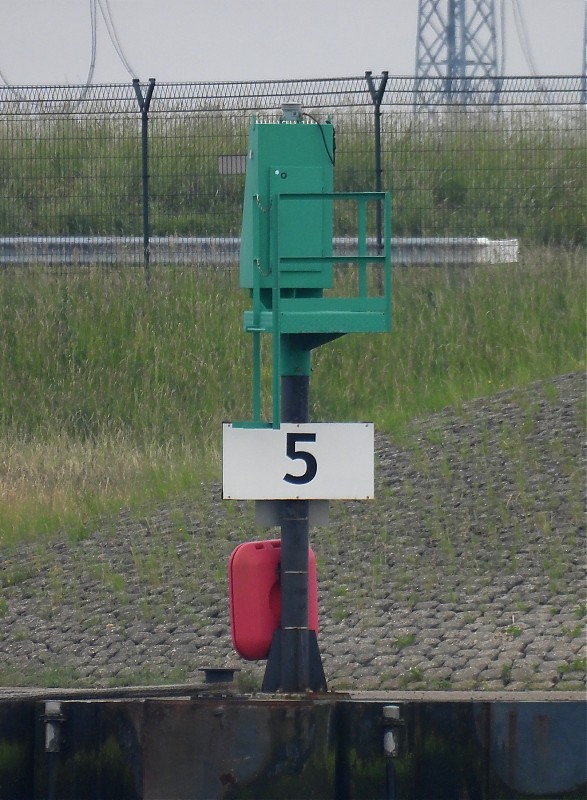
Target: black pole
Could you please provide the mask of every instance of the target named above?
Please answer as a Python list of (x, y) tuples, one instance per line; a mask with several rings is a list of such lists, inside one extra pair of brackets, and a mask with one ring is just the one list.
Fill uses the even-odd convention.
[[(382, 177), (383, 171), (382, 167), (381, 146), (381, 106), (388, 78), (388, 71), (383, 71), (379, 86), (376, 88), (373, 80), (371, 71), (367, 71), (365, 74), (374, 107), (374, 119), (375, 129), (374, 134), (375, 156), (375, 192), (382, 192)], [(382, 212), (381, 201), (376, 202), (376, 221), (377, 255), (381, 254), (383, 249), (382, 218)]]
[[(282, 502), (281, 521), (281, 630), (282, 634), (281, 673), (281, 690), (288, 692), (301, 692), (309, 687), (308, 583), (309, 513), (309, 504), (307, 500), (292, 500)], [(281, 422), (306, 423), (309, 416), (309, 376), (282, 376), (281, 381)]]
[(143, 210), (143, 246), (145, 278), (148, 287), (150, 279), (150, 233), (149, 210), (149, 174), (148, 151), (148, 114), (156, 79), (150, 77), (145, 97), (143, 96), (139, 80), (133, 78), (133, 85), (141, 113), (142, 166)]
[[(280, 575), (281, 601), (281, 613), (280, 626), (273, 636), (262, 686), (263, 691), (272, 692), (278, 691), (289, 692), (326, 691), (327, 687), (315, 631), (309, 629), (309, 500), (285, 500), (280, 502), (281, 552)], [(281, 422), (303, 423), (309, 421), (309, 376), (301, 374), (281, 376)]]

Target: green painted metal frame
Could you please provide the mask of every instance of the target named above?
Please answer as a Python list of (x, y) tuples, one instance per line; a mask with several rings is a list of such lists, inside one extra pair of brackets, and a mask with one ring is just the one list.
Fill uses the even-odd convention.
[[(294, 258), (282, 256), (279, 250), (279, 229), (275, 238), (275, 258), (271, 272), (271, 308), (262, 300), (261, 269), (254, 270), (252, 296), (253, 308), (244, 315), (244, 329), (253, 335), (253, 420), (249, 423), (237, 423), (244, 426), (280, 428), (280, 387), (283, 334), (291, 334), (303, 340), (302, 348), (308, 350), (349, 332), (386, 332), (391, 330), (391, 200), (388, 192), (335, 192), (329, 193), (280, 193), (273, 199), (277, 207), (270, 212), (277, 217), (279, 204), (284, 202), (352, 200), (357, 203), (357, 227), (358, 253), (350, 255), (311, 256)], [(325, 297), (321, 294), (281, 296), (280, 278), (284, 264), (303, 264), (309, 262), (314, 263), (358, 265), (359, 271), (357, 297)], [(272, 333), (272, 421), (268, 423), (261, 420), (261, 333)], [(370, 201), (383, 203), (384, 234), (382, 255), (367, 254), (367, 205)], [(368, 295), (367, 267), (370, 263), (383, 266), (383, 293), (376, 296)], [(253, 236), (254, 250), (258, 253), (259, 233), (259, 213), (253, 215)]]

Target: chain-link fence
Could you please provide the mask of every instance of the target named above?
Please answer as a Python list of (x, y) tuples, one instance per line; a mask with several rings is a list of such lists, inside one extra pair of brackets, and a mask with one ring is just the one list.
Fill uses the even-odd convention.
[(330, 117), (336, 130), (335, 188), (340, 191), (390, 190), (392, 197), (395, 261), (475, 260), (474, 248), (484, 247), (483, 260), (505, 260), (515, 256), (517, 244), (584, 245), (587, 171), (585, 86), (582, 77), (504, 78), (476, 84), (474, 93), (442, 92), (440, 82), (367, 75), (358, 78), (248, 83), (119, 85), (80, 87), (2, 87), (0, 91), (0, 263), (142, 263), (146, 254), (153, 263), (235, 262), (238, 252), (244, 179), (241, 169), (251, 117), (276, 119), (284, 103), (299, 102), (307, 115), (321, 123)]

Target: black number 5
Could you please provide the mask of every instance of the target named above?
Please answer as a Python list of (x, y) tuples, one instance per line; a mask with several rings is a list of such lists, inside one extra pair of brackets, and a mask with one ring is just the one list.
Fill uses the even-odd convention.
[(296, 460), (301, 460), (306, 464), (306, 469), (303, 474), (298, 476), (286, 473), (283, 480), (293, 484), (305, 484), (311, 482), (317, 474), (317, 461), (313, 454), (303, 450), (296, 450), (296, 445), (299, 443), (316, 441), (316, 434), (306, 433), (287, 433), (287, 437), (286, 452), (289, 459)]

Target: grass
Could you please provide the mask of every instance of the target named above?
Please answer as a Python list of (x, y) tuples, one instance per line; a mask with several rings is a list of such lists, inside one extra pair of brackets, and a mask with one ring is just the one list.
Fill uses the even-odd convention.
[[(388, 336), (346, 337), (332, 347), (317, 351), (313, 380), (317, 419), (375, 419), (385, 430), (394, 430), (409, 418), (461, 403), (463, 399), (493, 394), (506, 388), (580, 368), (584, 365), (584, 252), (571, 253), (541, 249), (524, 254), (519, 264), (499, 267), (482, 267), (467, 271), (396, 269), (394, 283), (394, 333)], [(346, 390), (330, 378), (337, 370), (342, 377), (352, 374), (352, 384)], [(573, 285), (580, 295), (573, 297), (569, 291)]]
[(82, 688), (92, 684), (77, 673), (75, 669), (65, 666), (31, 666), (24, 675), (21, 670), (8, 666), (1, 666), (0, 671), (0, 686), (26, 686), (35, 687), (42, 686), (47, 688), (68, 687)]
[[(90, 270), (54, 275), (40, 270), (5, 272), (0, 276), (0, 301), (4, 310), (0, 324), (0, 547), (9, 549), (24, 538), (50, 538), (64, 531), (74, 538), (85, 535), (93, 521), (114, 514), (123, 507), (135, 510), (200, 491), (203, 484), (220, 479), (220, 437), (222, 420), (251, 418), (251, 351), (240, 320), (248, 298), (236, 285), (236, 272), (208, 269), (156, 269), (147, 291), (140, 270)], [(525, 251), (518, 265), (480, 266), (466, 270), (398, 268), (394, 280), (395, 331), (388, 335), (346, 337), (314, 352), (311, 388), (312, 418), (323, 420), (373, 420), (377, 428), (399, 436), (408, 420), (514, 386), (585, 368), (585, 283), (583, 251), (541, 248)], [(440, 516), (435, 522), (438, 540), (448, 559), (455, 557)], [(446, 461), (440, 472), (449, 481), (452, 466)], [(426, 461), (435, 433), (420, 456)]]
[(416, 635), (412, 633), (412, 634), (399, 635), (393, 640), (393, 644), (399, 651), (414, 644), (416, 640)]
[[(395, 203), (394, 228), (396, 235), (448, 235), (455, 236), (488, 235), (498, 238), (522, 237), (537, 242), (584, 242), (584, 225), (585, 153), (581, 133), (573, 128), (580, 118), (571, 112), (559, 126), (554, 117), (533, 110), (523, 113), (511, 111), (496, 122), (491, 116), (459, 114), (431, 126), (428, 118), (418, 118), (408, 127), (398, 121), (392, 127), (386, 172), (392, 175), (391, 187)], [(573, 142), (584, 151), (580, 156)], [(567, 187), (571, 194), (564, 196)]]

